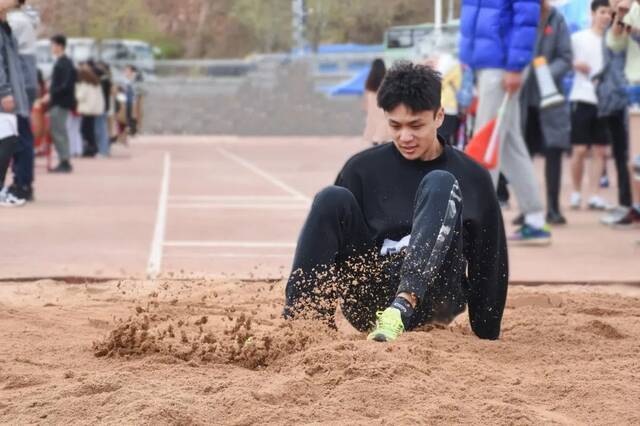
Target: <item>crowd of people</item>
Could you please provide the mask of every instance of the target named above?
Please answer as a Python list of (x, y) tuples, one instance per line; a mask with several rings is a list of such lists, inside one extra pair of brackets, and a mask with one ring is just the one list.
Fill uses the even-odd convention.
[[(491, 171), (502, 206), (509, 206), (510, 190), (515, 193), (521, 214), (513, 221), (519, 229), (509, 238), (527, 244), (548, 244), (551, 240), (551, 225), (565, 225), (567, 221), (561, 209), (562, 168), (564, 155), (570, 155), (572, 193), (566, 195), (566, 202), (572, 210), (584, 208), (606, 212), (600, 222), (616, 227), (640, 224), (640, 152), (630, 155), (630, 109), (639, 107), (629, 88), (640, 84), (640, 2), (633, 0), (591, 0), (591, 27), (572, 33), (562, 14), (552, 7), (549, 0), (513, 1), (513, 13), (522, 19), (514, 19), (510, 40), (488, 29), (489, 22), (475, 20), (488, 6), (463, 2), (461, 25), (460, 56), (456, 58), (448, 51), (436, 47), (425, 63), (440, 71), (443, 81), (442, 102), (446, 117), (438, 133), (446, 140), (461, 149), (492, 120), (505, 102), (499, 133), (498, 164)], [(388, 137), (380, 123), (387, 123), (384, 115), (372, 100), (385, 74), (384, 62), (375, 60), (365, 90), (367, 117), (364, 139), (375, 144)], [(609, 184), (606, 164), (609, 157), (613, 157), (617, 178), (617, 203), (606, 200), (601, 189)], [(544, 158), (546, 209), (535, 177), (532, 158), (538, 154)]]
[[(51, 49), (55, 62), (50, 80), (46, 82), (36, 63), (36, 44), (40, 22), (38, 14), (23, 0), (0, 0), (0, 85), (0, 100), (2, 108), (0, 115), (0, 207), (18, 207), (34, 200), (34, 173), (36, 153), (51, 155), (50, 145), (54, 145), (59, 163), (48, 170), (53, 173), (72, 173), (71, 158), (76, 157), (110, 156), (111, 145), (116, 142), (127, 143), (127, 137), (137, 134), (141, 117), (141, 73), (132, 65), (125, 67), (123, 81), (116, 85), (111, 67), (105, 62), (91, 60), (76, 64), (66, 55), (67, 39), (61, 34), (51, 37)], [(13, 183), (5, 186), (6, 175), (11, 164)]]

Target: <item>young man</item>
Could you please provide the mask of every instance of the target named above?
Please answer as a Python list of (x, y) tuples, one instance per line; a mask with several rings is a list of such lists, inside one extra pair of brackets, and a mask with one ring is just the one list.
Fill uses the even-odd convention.
[(23, 205), (24, 201), (3, 188), (6, 172), (10, 159), (14, 152), (18, 133), (18, 118), (28, 118), (30, 113), (23, 75), (22, 66), (18, 52), (18, 47), (11, 28), (7, 22), (7, 13), (11, 7), (15, 7), (15, 2), (1, 1), (0, 6), (0, 206), (11, 207)]
[(509, 96), (499, 138), (498, 166), (490, 172), (496, 186), (501, 171), (514, 190), (520, 210), (524, 217), (524, 225), (509, 239), (525, 244), (549, 244), (551, 240), (550, 230), (545, 220), (544, 207), (534, 170), (522, 133), (520, 109), (520, 87), (528, 72), (527, 68), (532, 62), (540, 16), (541, 0), (462, 0), (461, 25), (460, 60), (477, 72), (479, 101), (475, 125), (477, 131), (494, 119), (506, 92)]
[(73, 170), (70, 161), (69, 138), (67, 132), (67, 121), (69, 114), (76, 107), (75, 90), (75, 86), (77, 78), (77, 74), (74, 66), (71, 60), (65, 55), (66, 43), (66, 37), (63, 35), (57, 35), (51, 38), (51, 47), (52, 53), (56, 60), (54, 65), (50, 88), (50, 94), (45, 97), (44, 102), (50, 104), (50, 118), (51, 134), (60, 162), (58, 166), (50, 171), (56, 173), (69, 173)]
[(441, 77), (429, 67), (400, 61), (390, 69), (378, 93), (378, 104), (384, 110), (390, 126), (393, 142), (371, 148), (351, 158), (339, 174), (336, 183), (317, 194), (299, 239), (291, 275), (287, 284), (284, 314), (286, 318), (316, 318), (332, 324), (337, 302), (341, 300), (342, 312), (354, 327), (363, 332), (370, 331), (369, 340), (393, 341), (403, 332), (431, 322), (450, 323), (468, 304), (471, 327), (477, 336), (484, 339), (498, 339), (507, 290), (508, 274), (507, 248), (501, 213), (490, 175), (478, 164), (437, 137), (437, 130), (444, 120), (444, 112), (441, 106)]
[(606, 120), (598, 116), (598, 99), (593, 78), (601, 73), (604, 65), (602, 48), (604, 33), (611, 23), (611, 11), (608, 0), (593, 0), (591, 4), (592, 22), (591, 27), (573, 34), (571, 39), (574, 56), (574, 68), (576, 72), (569, 98), (571, 102), (571, 141), (573, 146), (572, 161), (573, 190), (570, 201), (571, 208), (576, 209), (581, 207), (582, 200), (581, 196), (585, 161), (591, 147), (592, 153), (590, 172), (590, 180), (591, 196), (588, 201), (588, 208), (602, 210), (607, 209), (607, 204), (599, 194), (600, 189), (599, 182), (604, 167), (609, 139), (607, 132), (608, 124)]

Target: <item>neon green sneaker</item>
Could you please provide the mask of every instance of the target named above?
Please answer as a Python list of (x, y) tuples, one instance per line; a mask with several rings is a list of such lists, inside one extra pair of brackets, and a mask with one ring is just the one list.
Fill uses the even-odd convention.
[(371, 340), (381, 342), (390, 342), (395, 340), (398, 336), (404, 332), (404, 326), (401, 317), (400, 309), (390, 307), (382, 311), (377, 312), (376, 328), (368, 335), (367, 340)]

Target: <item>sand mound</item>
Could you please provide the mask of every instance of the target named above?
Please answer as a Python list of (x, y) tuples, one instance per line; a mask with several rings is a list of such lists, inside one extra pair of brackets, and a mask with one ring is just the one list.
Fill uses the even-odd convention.
[(450, 326), (430, 326), (404, 335), (392, 345), (369, 342), (339, 318), (337, 332), (313, 322), (281, 322), (283, 284), (197, 280), (154, 283), (126, 282), (81, 286), (29, 284), (4, 285), (0, 302), (0, 424), (46, 423), (187, 425), (198, 424), (453, 424), (640, 424), (637, 402), (640, 398), (640, 385), (635, 372), (640, 371), (640, 297), (635, 294), (580, 288), (511, 288), (500, 341), (481, 341), (472, 334), (465, 313)]

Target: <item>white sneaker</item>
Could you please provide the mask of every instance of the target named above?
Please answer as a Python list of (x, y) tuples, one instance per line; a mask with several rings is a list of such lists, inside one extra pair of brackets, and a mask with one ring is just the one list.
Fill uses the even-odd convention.
[(617, 206), (610, 210), (600, 219), (600, 223), (607, 225), (612, 225), (616, 223), (621, 219), (627, 215), (629, 211), (628, 207), (621, 206)]
[(20, 207), (26, 204), (26, 200), (18, 198), (14, 195), (8, 192), (5, 187), (0, 193), (0, 207)]
[(570, 208), (574, 210), (577, 210), (581, 208), (581, 194), (578, 192), (572, 192), (570, 199)]
[(588, 208), (591, 210), (605, 210), (609, 207), (607, 203), (602, 197), (598, 196), (591, 196), (588, 202)]

